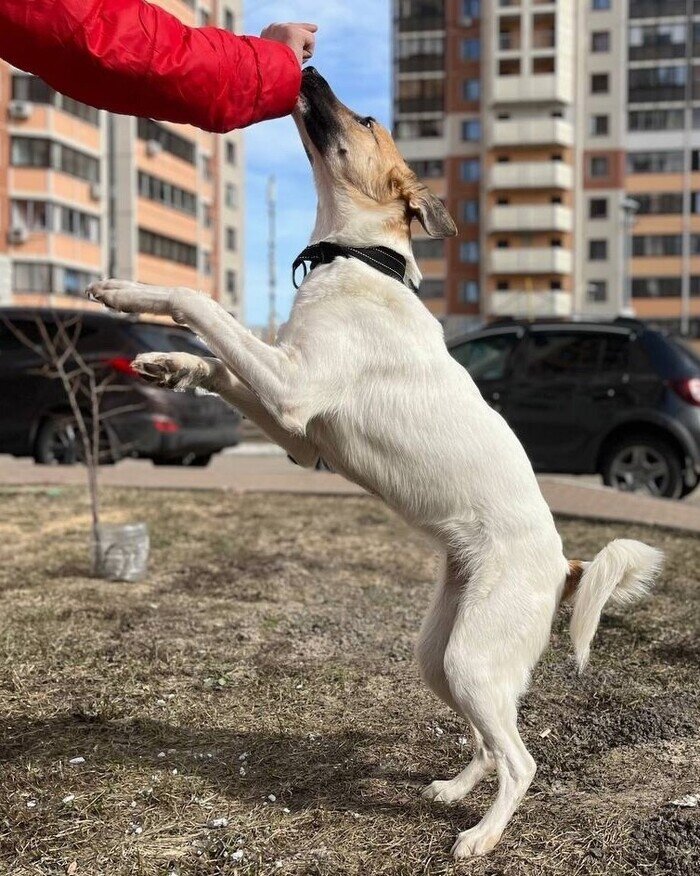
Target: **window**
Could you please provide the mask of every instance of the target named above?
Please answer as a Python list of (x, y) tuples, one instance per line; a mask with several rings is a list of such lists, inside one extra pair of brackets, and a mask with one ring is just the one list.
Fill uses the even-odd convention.
[(100, 222), (97, 217), (62, 205), (54, 205), (54, 230), (92, 243), (100, 243)]
[(459, 299), (460, 303), (469, 304), (478, 304), (480, 296), (479, 291), (479, 283), (475, 280), (466, 280), (459, 283)]
[(589, 249), (588, 258), (592, 261), (603, 261), (608, 259), (608, 245), (607, 240), (603, 239), (598, 240), (589, 240)]
[(477, 157), (473, 159), (466, 159), (461, 162), (460, 173), (462, 181), (467, 182), (474, 182), (479, 180), (481, 174), (480, 161)]
[(462, 6), (463, 10), (463, 18), (468, 19), (476, 19), (480, 17), (481, 13), (481, 0), (463, 0)]
[(687, 76), (687, 66), (683, 64), (668, 66), (657, 65), (653, 66), (629, 68), (628, 73), (628, 99), (630, 103), (643, 103), (663, 101), (680, 101), (685, 99)]
[(237, 159), (237, 153), (236, 144), (230, 140), (226, 142), (226, 160), (228, 164), (232, 165), (236, 165)]
[(608, 214), (608, 202), (607, 198), (591, 198), (589, 201), (589, 219), (596, 219), (607, 218)]
[(171, 209), (193, 216), (197, 215), (197, 198), (195, 194), (144, 172), (138, 171), (138, 185), (139, 195), (144, 198), (161, 204)]
[(428, 79), (424, 78), (410, 79), (403, 79), (399, 80), (397, 92), (397, 104), (396, 108), (399, 113), (430, 112), (442, 112), (444, 107), (444, 77)]
[(444, 131), (444, 121), (440, 118), (430, 118), (432, 119), (406, 120), (401, 120), (397, 121), (394, 127), (395, 137), (399, 139), (405, 138), (409, 139), (441, 137)]
[(515, 332), (494, 334), (469, 341), (451, 350), (451, 354), (459, 364), (466, 368), (475, 381), (500, 380), (505, 379), (512, 355), (518, 343), (518, 338)]
[(600, 280), (589, 281), (587, 285), (586, 294), (587, 300), (592, 303), (601, 303), (607, 301), (607, 282)]
[(638, 202), (639, 206), (638, 215), (670, 215), (681, 214), (683, 211), (683, 196), (681, 192), (674, 193), (660, 193), (642, 194), (634, 193), (633, 198)]
[(82, 295), (86, 287), (100, 278), (98, 274), (66, 267), (37, 262), (19, 262), (15, 261), (13, 265), (13, 289), (17, 292), (31, 292), (43, 294)]
[(232, 227), (226, 227), (226, 249), (231, 252), (235, 252), (237, 249), (237, 232), (236, 228)]
[(224, 14), (224, 28), (231, 32), (235, 32), (235, 18), (233, 13), (231, 9), (225, 7)]
[(597, 73), (591, 75), (590, 90), (592, 94), (607, 94), (609, 91), (609, 74), (605, 73)]
[(225, 205), (229, 208), (238, 208), (238, 191), (236, 185), (232, 183), (226, 183), (225, 190)]
[(407, 36), (401, 36), (396, 48), (396, 55), (399, 66), (399, 72), (410, 72), (443, 71), (445, 63), (445, 54), (444, 37), (440, 35), (436, 36), (415, 35), (411, 34)]
[(138, 137), (145, 141), (154, 141), (160, 144), (162, 149), (178, 158), (191, 164), (195, 164), (195, 143), (180, 136), (161, 124), (152, 120), (139, 118), (137, 124)]
[(609, 177), (609, 158), (606, 156), (595, 156), (590, 158), (589, 173), (590, 177), (594, 178)]
[(610, 51), (610, 31), (594, 31), (591, 36), (591, 52), (596, 53), (606, 53)]
[(631, 110), (628, 115), (628, 127), (630, 131), (650, 131), (681, 130), (684, 126), (684, 109), (649, 109), (647, 110)]
[(533, 331), (528, 339), (526, 369), (529, 378), (546, 381), (558, 378), (568, 378), (576, 375), (589, 374), (597, 369), (602, 350), (603, 342), (601, 337), (590, 333), (564, 331), (550, 332)]
[(206, 27), (210, 25), (210, 15), (208, 11), (200, 7), (197, 14), (198, 24), (199, 27)]
[(607, 136), (609, 132), (609, 115), (593, 115), (591, 118), (591, 136)]
[(634, 257), (679, 256), (682, 254), (682, 235), (634, 235), (632, 241), (632, 253)]
[(197, 267), (197, 250), (196, 246), (164, 236), (159, 235), (144, 229), (139, 229), (139, 252), (148, 255), (182, 264), (193, 268)]
[(461, 45), (461, 58), (465, 61), (476, 61), (480, 59), (481, 53), (481, 44), (479, 39), (467, 38), (469, 39), (463, 39)]
[(682, 288), (682, 282), (681, 277), (641, 277), (632, 279), (632, 298), (657, 298), (680, 297)]
[(460, 244), (460, 260), (464, 263), (478, 263), (479, 259), (479, 245), (478, 241), (467, 241)]
[(659, 151), (629, 152), (627, 158), (628, 172), (632, 174), (655, 173), (682, 173), (684, 168), (684, 156), (682, 150), (667, 150)]
[(445, 172), (444, 167), (444, 161), (440, 159), (427, 159), (425, 160), (414, 160), (408, 162), (410, 169), (420, 178), (438, 178), (443, 177)]
[(479, 200), (473, 200), (463, 201), (461, 204), (461, 218), (464, 223), (475, 223), (479, 222), (480, 208)]
[(424, 279), (420, 286), (418, 294), (421, 299), (429, 299), (440, 298), (444, 296), (444, 281), (441, 279)]
[(40, 232), (52, 229), (52, 216), (51, 209), (52, 205), (44, 201), (22, 200), (12, 200), (11, 205), (11, 226), (25, 228), (29, 232)]
[(680, 58), (685, 57), (686, 51), (687, 28), (685, 22), (648, 25), (646, 26), (634, 25), (629, 28), (629, 60), (656, 60)]
[(440, 259), (444, 257), (444, 240), (429, 239), (414, 239), (413, 244), (413, 250), (414, 256), (418, 259)]
[(479, 79), (465, 79), (463, 82), (463, 99), (467, 102), (476, 102), (480, 100), (481, 88), (481, 83)]
[(42, 80), (35, 76), (16, 74), (12, 80), (12, 94), (13, 100), (21, 100), (33, 103), (54, 106), (63, 111), (95, 126), (99, 126), (99, 111), (80, 102), (64, 96), (55, 91)]
[(611, 6), (611, 0), (592, 0), (591, 6), (594, 11), (605, 11), (610, 10)]
[(11, 162), (13, 166), (50, 168), (89, 182), (99, 182), (100, 165), (97, 159), (59, 143), (43, 138), (13, 137), (11, 141)]
[(481, 123), (480, 119), (472, 119), (462, 122), (462, 140), (470, 142), (476, 142), (480, 141), (482, 132)]
[(53, 232), (72, 236), (93, 243), (100, 243), (100, 221), (98, 217), (64, 205), (50, 202), (35, 200), (12, 200), (11, 205), (11, 225), (24, 228), (30, 232)]
[(226, 290), (231, 299), (232, 303), (237, 303), (237, 273), (233, 270), (226, 270)]

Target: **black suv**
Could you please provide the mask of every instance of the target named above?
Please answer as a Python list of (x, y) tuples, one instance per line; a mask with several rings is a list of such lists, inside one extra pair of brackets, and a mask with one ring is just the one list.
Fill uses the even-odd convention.
[(145, 457), (164, 465), (206, 465), (214, 453), (239, 442), (240, 416), (217, 397), (195, 392), (177, 393), (148, 385), (131, 370), (130, 361), (141, 352), (159, 351), (165, 352), (179, 351), (210, 355), (205, 346), (188, 330), (172, 325), (135, 321), (100, 312), (1, 308), (0, 317), (0, 452), (20, 456), (33, 456), (38, 463), (70, 464), (79, 460), (81, 451), (67, 397), (59, 380), (42, 376), (39, 372), (41, 358), (18, 339), (17, 329), (33, 343), (42, 344), (35, 318), (40, 317), (50, 337), (56, 330), (56, 320), (82, 319), (77, 350), (101, 378), (105, 374), (114, 375), (109, 386), (117, 386), (120, 391), (104, 394), (103, 401), (105, 444), (109, 449), (106, 461), (114, 461), (121, 456)]
[(612, 322), (498, 322), (449, 344), (453, 357), (468, 369), (487, 402), (500, 412), (522, 441), (536, 471), (576, 474), (601, 474), (606, 484), (626, 491), (637, 491), (670, 498), (680, 498), (696, 488), (700, 472), (700, 359), (687, 346), (634, 320), (620, 318)]

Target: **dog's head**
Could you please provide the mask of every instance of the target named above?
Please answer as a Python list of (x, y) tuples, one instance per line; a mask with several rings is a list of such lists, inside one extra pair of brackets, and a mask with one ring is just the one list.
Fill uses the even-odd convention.
[(443, 238), (455, 235), (458, 229), (439, 198), (420, 182), (401, 156), (389, 132), (373, 118), (360, 116), (343, 104), (335, 95), (326, 81), (312, 66), (303, 71), (301, 94), (294, 116), (303, 143), (312, 166), (321, 198), (349, 201), (353, 208), (364, 212), (369, 209), (385, 214), (388, 222), (405, 223), (406, 232), (413, 218), (417, 218), (431, 237)]

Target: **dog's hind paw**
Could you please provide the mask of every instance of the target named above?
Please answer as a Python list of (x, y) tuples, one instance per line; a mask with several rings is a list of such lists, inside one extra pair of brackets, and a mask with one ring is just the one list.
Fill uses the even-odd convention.
[(455, 802), (464, 798), (468, 792), (464, 788), (461, 784), (454, 780), (436, 780), (422, 790), (422, 795), (425, 799), (446, 804)]

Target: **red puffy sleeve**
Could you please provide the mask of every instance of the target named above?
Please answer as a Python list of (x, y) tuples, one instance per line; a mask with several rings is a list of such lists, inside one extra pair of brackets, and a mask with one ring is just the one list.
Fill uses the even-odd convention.
[(19, 68), (39, 76), (57, 90), (86, 104), (113, 112), (194, 125), (210, 132), (224, 132), (292, 112), (302, 83), (300, 65), (292, 50), (283, 44), (254, 37), (240, 37), (214, 27), (192, 28), (161, 8), (142, 0), (0, 0), (0, 57)]

